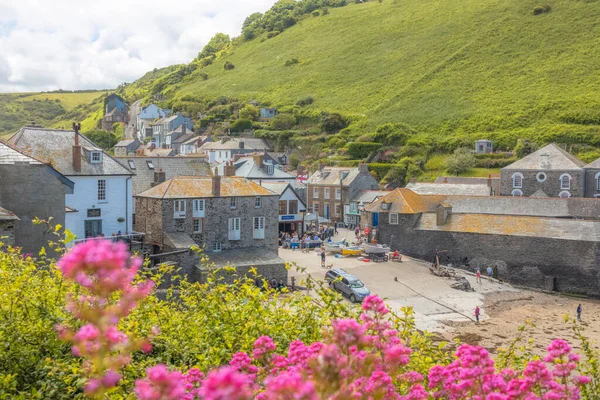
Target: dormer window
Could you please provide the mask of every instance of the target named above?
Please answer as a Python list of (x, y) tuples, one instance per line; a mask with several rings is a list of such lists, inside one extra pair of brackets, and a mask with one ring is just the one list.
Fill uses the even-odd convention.
[(155, 170), (153, 169), (155, 168), (152, 161), (150, 160), (146, 160), (148, 168), (151, 170)]
[(91, 154), (91, 163), (101, 163), (102, 161), (102, 152), (96, 151), (92, 151)]
[(381, 207), (382, 210), (388, 210), (389, 208), (389, 204), (391, 203), (382, 202)]

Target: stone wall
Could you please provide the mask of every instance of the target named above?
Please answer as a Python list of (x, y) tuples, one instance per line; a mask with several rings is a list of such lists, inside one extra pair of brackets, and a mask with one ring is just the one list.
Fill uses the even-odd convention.
[(134, 230), (136, 232), (141, 232), (145, 233), (145, 240), (147, 243), (157, 245), (162, 247), (163, 241), (162, 199), (134, 197), (136, 212)]
[[(547, 171), (542, 170), (536, 171), (527, 170), (523, 171), (508, 169), (501, 169), (500, 194), (504, 196), (511, 196), (513, 190), (517, 188), (513, 188), (513, 174), (520, 173), (523, 175), (522, 188), (518, 188), (523, 192), (523, 196), (530, 196), (540, 189), (549, 197), (558, 197), (561, 192), (565, 190), (569, 192), (572, 197), (584, 197), (585, 193), (585, 175), (583, 170)], [(572, 177), (570, 189), (561, 189), (560, 177), (564, 174), (568, 174)], [(537, 181), (537, 175), (540, 171), (546, 174), (546, 180), (542, 182)]]
[(600, 195), (600, 190), (598, 190), (597, 183), (596, 175), (600, 173), (600, 169), (586, 169), (586, 190), (585, 197), (593, 198)]
[(14, 226), (16, 221), (0, 221), (0, 242), (7, 246), (15, 246), (15, 241)]
[[(284, 263), (277, 263), (273, 264), (265, 264), (252, 267), (249, 266), (235, 267), (235, 273), (229, 272), (222, 270), (218, 271), (217, 276), (221, 277), (225, 283), (233, 283), (234, 280), (240, 277), (249, 277), (254, 278), (254, 274), (250, 274), (249, 271), (252, 268), (256, 268), (258, 279), (266, 279), (269, 283), (273, 278), (278, 282), (282, 281), (286, 286), (288, 283), (288, 273)], [(200, 268), (200, 282), (205, 283), (207, 277), (211, 270)]]
[(48, 240), (57, 240), (55, 236), (47, 232), (47, 228), (43, 225), (34, 225), (32, 221), (36, 218), (47, 220), (52, 217), (52, 224), (65, 226), (65, 195), (68, 189), (51, 171), (47, 165), (28, 164), (26, 165), (0, 165), (0, 205), (16, 214), (20, 220), (14, 222), (15, 244), (22, 248), (23, 253), (37, 253), (41, 247), (45, 246)]
[(420, 215), (400, 215), (399, 225), (388, 225), (387, 214), (381, 214), (379, 219), (378, 242), (387, 244), (392, 243), (391, 247), (409, 256), (429, 261), (433, 261), (437, 251), (443, 264), (450, 263), (474, 272), (477, 267), (482, 268), (482, 272), (490, 265), (498, 268), (499, 278), (513, 283), (531, 287), (544, 288), (547, 277), (554, 277), (556, 281), (556, 290), (584, 294), (592, 296), (600, 296), (600, 243), (589, 241), (581, 241), (534, 237), (419, 230), (413, 229)]

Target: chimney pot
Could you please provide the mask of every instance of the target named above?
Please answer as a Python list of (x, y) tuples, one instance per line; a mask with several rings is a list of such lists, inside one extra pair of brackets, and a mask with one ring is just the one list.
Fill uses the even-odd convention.
[(218, 197), (220, 197), (221, 180), (221, 176), (218, 175), (218, 171), (216, 170), (215, 169), (215, 173), (212, 177), (212, 192), (213, 196)]
[(74, 171), (79, 172), (81, 171), (81, 146), (79, 145), (78, 132), (78, 128), (79, 127), (74, 124), (73, 124), (75, 129), (74, 146), (73, 144), (72, 153), (72, 157), (73, 167)]

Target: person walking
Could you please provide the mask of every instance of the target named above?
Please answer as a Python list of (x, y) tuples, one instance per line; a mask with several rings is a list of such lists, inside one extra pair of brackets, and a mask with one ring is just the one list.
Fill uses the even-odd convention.
[(482, 283), (481, 276), (481, 272), (479, 268), (478, 268), (476, 272), (476, 282), (480, 284)]
[(476, 322), (479, 323), (480, 309), (477, 305), (474, 312), (476, 318)]
[(579, 304), (576, 311), (577, 313), (577, 320), (581, 322), (582, 305), (580, 304)]
[(493, 270), (491, 266), (488, 266), (487, 271), (488, 277), (491, 278), (492, 278), (493, 274)]
[(325, 248), (323, 246), (321, 249), (321, 267), (325, 267), (326, 256), (325, 252)]

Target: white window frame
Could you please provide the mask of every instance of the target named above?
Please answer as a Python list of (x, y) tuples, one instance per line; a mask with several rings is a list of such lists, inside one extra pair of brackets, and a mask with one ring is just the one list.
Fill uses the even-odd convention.
[(559, 195), (560, 198), (569, 198), (571, 197), (571, 193), (567, 190), (564, 190), (560, 192)]
[(202, 233), (203, 224), (203, 220), (200, 218), (194, 218), (193, 221), (193, 233)]
[(237, 198), (235, 197), (231, 197), (230, 202), (230, 208), (232, 209), (236, 209), (237, 207)]
[(543, 172), (538, 172), (536, 176), (536, 180), (541, 183), (546, 181), (547, 177), (547, 174)]
[(211, 246), (211, 251), (214, 252), (220, 252), (222, 249), (222, 243), (220, 242), (213, 242)]
[(151, 160), (146, 160), (146, 161), (148, 168), (148, 169), (152, 170), (156, 169), (155, 168), (153, 164), (153, 161)]
[(313, 197), (314, 199), (318, 199), (319, 197), (319, 189), (320, 188), (317, 187), (313, 188)]
[(228, 238), (230, 241), (239, 240), (241, 239), (241, 218), (237, 217), (233, 217), (235, 218), (229, 218), (228, 221)]
[(107, 191), (107, 181), (104, 179), (99, 179), (97, 182), (97, 200), (100, 201), (106, 201)]
[(334, 216), (339, 217), (341, 214), (341, 205), (337, 204), (335, 204), (334, 207)]
[(205, 216), (205, 200), (203, 199), (194, 199), (193, 202), (193, 217), (196, 218), (204, 218)]
[(98, 151), (92, 151), (90, 154), (90, 162), (93, 163), (101, 163), (102, 161), (102, 152)]
[(595, 175), (596, 185), (596, 190), (599, 191), (600, 191), (600, 172), (599, 172)]
[(356, 202), (351, 202), (350, 205), (350, 212), (358, 212), (358, 203)]
[[(512, 176), (512, 184), (513, 188), (519, 188), (519, 189), (523, 187), (523, 175), (520, 173), (514, 173)], [(517, 178), (519, 179), (517, 182)]]
[(128, 160), (128, 162), (130, 169), (135, 170), (136, 168), (134, 160)]
[(319, 204), (317, 203), (313, 203), (313, 214), (317, 216), (319, 215)]
[(519, 197), (523, 196), (523, 194), (522, 190), (518, 189), (514, 189), (513, 191), (512, 189), (511, 195), (514, 197)]
[(255, 208), (261, 208), (262, 204), (262, 198), (260, 196), (256, 196), (255, 199)]
[(174, 219), (185, 219), (186, 215), (186, 201), (184, 200), (174, 200), (173, 208), (174, 210)]
[(253, 238), (256, 239), (264, 239), (265, 237), (265, 217), (254, 217), (253, 220)]
[(328, 188), (324, 188), (324, 198), (325, 200), (329, 200), (330, 198), (330, 189)]
[(273, 175), (274, 173), (274, 165), (270, 164), (268, 165), (267, 166), (267, 174), (269, 175)]
[(389, 224), (392, 225), (398, 225), (399, 223), (399, 214), (397, 213), (390, 213), (389, 216)]
[[(570, 190), (571, 188), (571, 183), (572, 177), (568, 174), (562, 174), (560, 177), (560, 186), (561, 190)], [(565, 186), (565, 182), (567, 183)]]
[(342, 193), (341, 189), (336, 189), (335, 194), (335, 199), (337, 200), (341, 200), (341, 191)]

